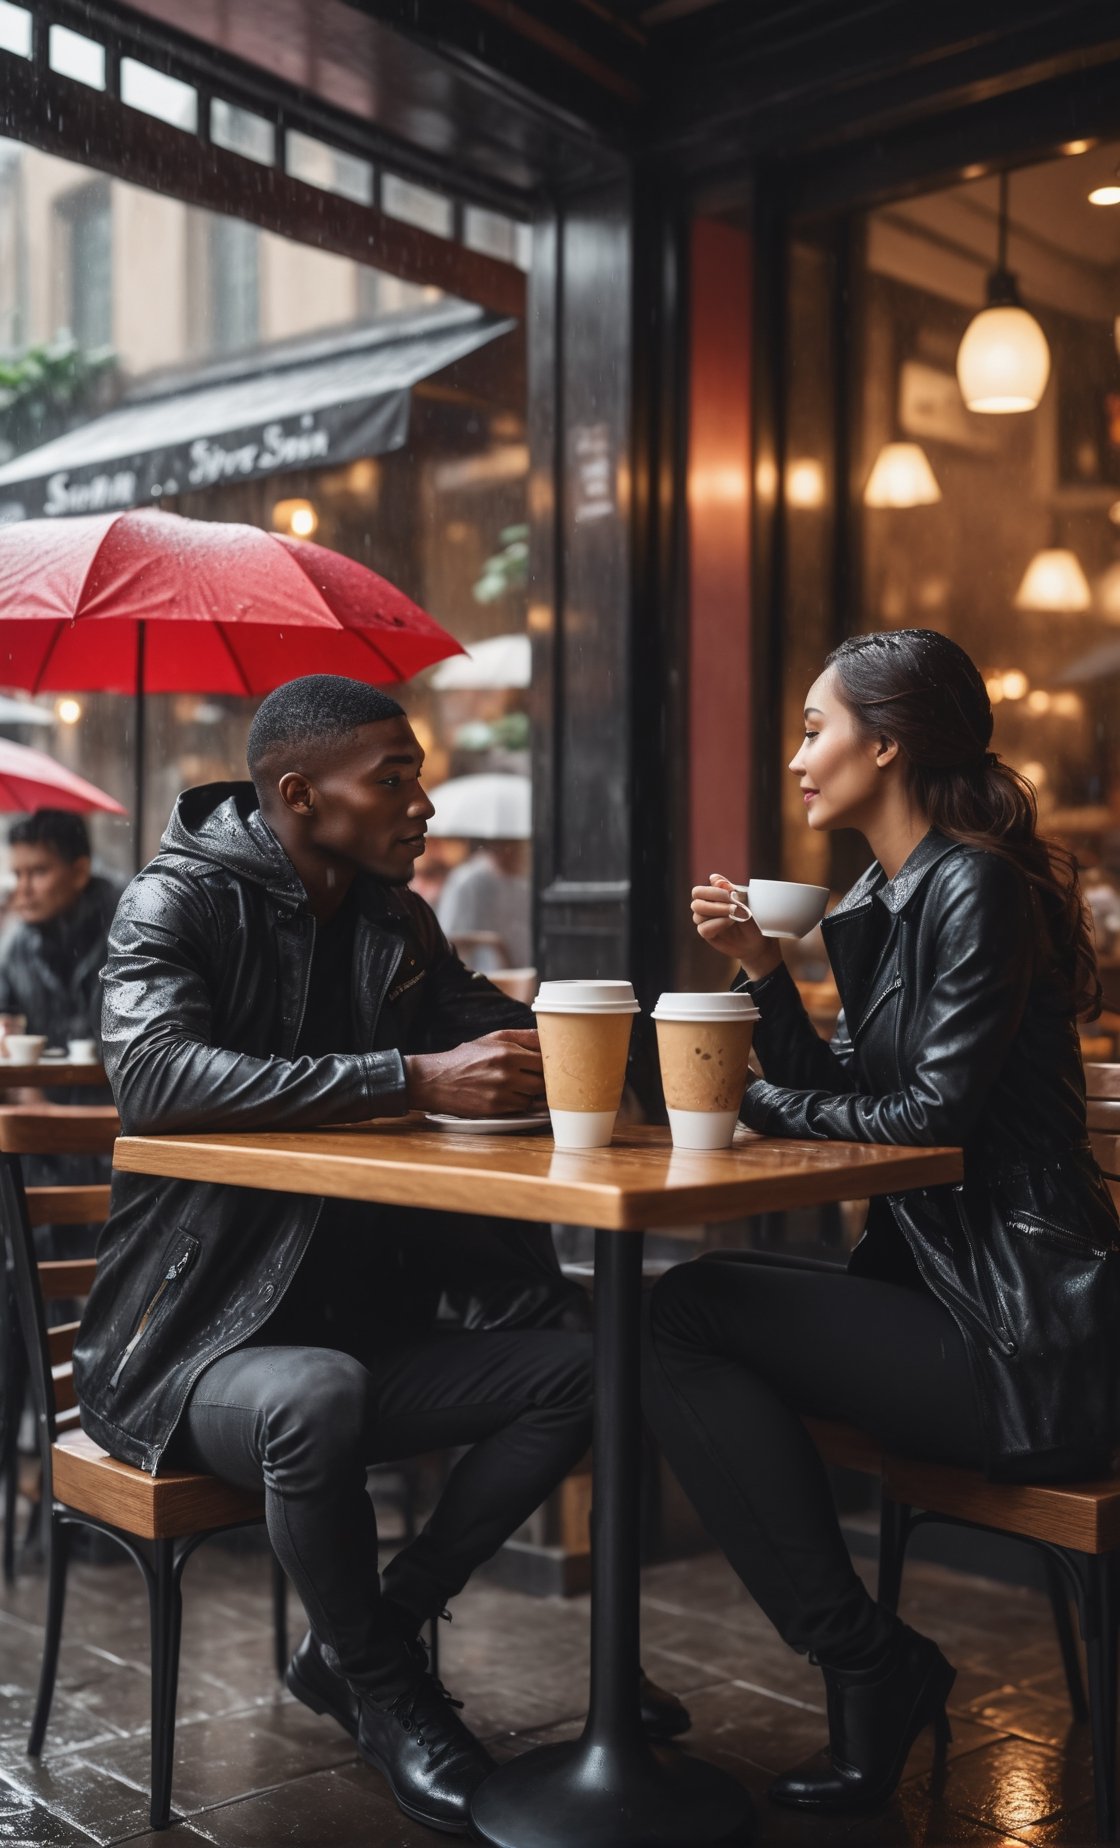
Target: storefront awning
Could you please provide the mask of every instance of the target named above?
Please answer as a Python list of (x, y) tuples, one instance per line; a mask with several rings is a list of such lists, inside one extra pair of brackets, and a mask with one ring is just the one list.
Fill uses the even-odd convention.
[(360, 330), (350, 330), (253, 356), (253, 371), (241, 360), (133, 397), (112, 411), (0, 467), (0, 521), (101, 511), (146, 504), (162, 496), (390, 452), (407, 440), (411, 388), (507, 332), (515, 322), (457, 302)]

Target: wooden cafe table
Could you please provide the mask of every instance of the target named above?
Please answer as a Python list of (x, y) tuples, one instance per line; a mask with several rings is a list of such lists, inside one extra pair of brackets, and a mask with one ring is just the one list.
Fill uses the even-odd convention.
[(728, 1774), (678, 1751), (653, 1752), (639, 1718), (639, 1481), (641, 1428), (639, 1354), (643, 1232), (954, 1182), (962, 1174), (959, 1150), (765, 1139), (740, 1128), (731, 1149), (709, 1152), (673, 1151), (667, 1129), (621, 1127), (609, 1148), (576, 1153), (555, 1150), (548, 1134), (477, 1135), (436, 1132), (419, 1117), (314, 1131), (121, 1137), (113, 1161), (119, 1170), (279, 1191), (587, 1226), (595, 1229), (595, 1378), (590, 1711), (579, 1741), (535, 1749), (501, 1767), (477, 1792), (471, 1816), (481, 1840), (505, 1848), (701, 1848), (748, 1839), (751, 1819), (749, 1797)]

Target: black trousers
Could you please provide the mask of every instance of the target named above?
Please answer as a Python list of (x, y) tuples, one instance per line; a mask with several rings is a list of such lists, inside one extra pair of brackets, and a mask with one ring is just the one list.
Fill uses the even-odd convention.
[(984, 1454), (964, 1342), (949, 1312), (926, 1290), (837, 1272), (769, 1266), (762, 1262), (708, 1258), (667, 1271), (652, 1293), (647, 1329), (644, 1384), (647, 1415), (681, 1485), (746, 1587), (789, 1645), (834, 1666), (855, 1666), (875, 1657), (894, 1626), (861, 1584), (842, 1537), (826, 1470), (799, 1414), (829, 1417), (861, 1426), (886, 1445), (926, 1459), (976, 1464)]
[[(454, 1330), (394, 1341), (382, 1330), (360, 1354), (329, 1345), (249, 1345), (214, 1362), (198, 1379), (175, 1442), (174, 1461), (265, 1493), (267, 1528), (276, 1554), (297, 1589), (317, 1636), (337, 1653), (342, 1671), (377, 1694), (380, 1679), (398, 1673), (399, 1643), (383, 1594), (420, 1622), (440, 1609), (531, 1513), (577, 1461), (591, 1438), (591, 1337), (557, 1330), (463, 1332)], [(466, 1446), (425, 1529), (390, 1564), (379, 1583), (375, 1514), (366, 1489), (366, 1466), (440, 1448)]]

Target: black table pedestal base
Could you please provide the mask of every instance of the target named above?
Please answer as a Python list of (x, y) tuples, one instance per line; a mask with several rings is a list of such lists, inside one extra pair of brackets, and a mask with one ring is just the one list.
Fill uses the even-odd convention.
[(751, 1840), (753, 1812), (749, 1794), (724, 1771), (670, 1750), (655, 1752), (643, 1744), (632, 1746), (597, 1745), (586, 1737), (574, 1743), (537, 1748), (499, 1768), (480, 1788), (472, 1801), (471, 1820), (480, 1839), (494, 1848), (689, 1848), (738, 1848)]

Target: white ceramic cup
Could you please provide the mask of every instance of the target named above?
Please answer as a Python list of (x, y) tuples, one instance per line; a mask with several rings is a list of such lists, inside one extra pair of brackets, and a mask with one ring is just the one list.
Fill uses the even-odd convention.
[(656, 1024), (663, 1086), (674, 1147), (695, 1150), (727, 1148), (732, 1141), (746, 1084), (753, 1029), (760, 1012), (748, 993), (701, 993), (671, 992), (661, 995), (652, 1016)]
[(14, 1064), (34, 1064), (40, 1059), (47, 1045), (46, 1035), (16, 1034), (8, 1034), (6, 1041), (8, 1055)]
[(754, 878), (745, 884), (735, 884), (732, 888), (738, 904), (758, 925), (764, 937), (796, 941), (809, 933), (823, 918), (830, 894), (828, 887)]
[(611, 1140), (624, 1085), (632, 1016), (640, 1011), (630, 981), (543, 981), (532, 1005), (540, 1035), (546, 1093), (555, 1143), (560, 1149), (586, 1149), (606, 1146)]
[(92, 1063), (97, 1061), (97, 1041), (92, 1038), (70, 1039), (67, 1049), (69, 1059), (75, 1063)]

